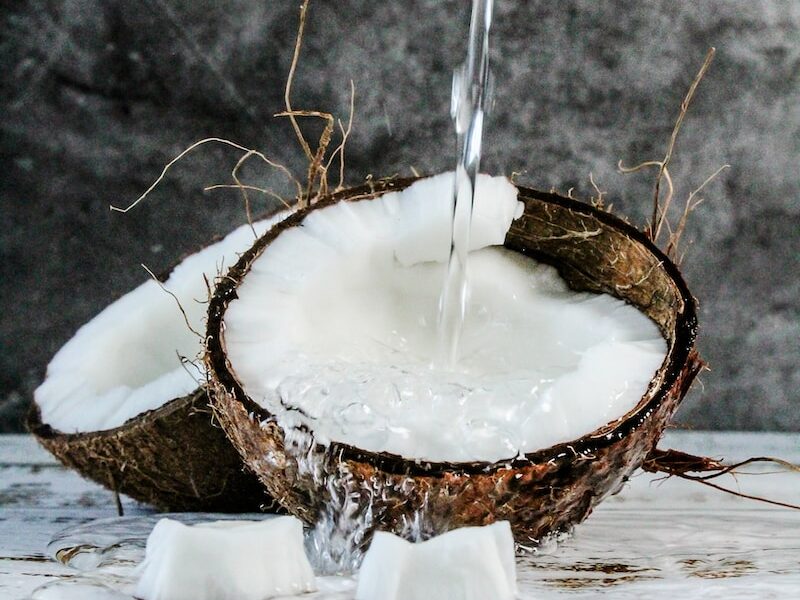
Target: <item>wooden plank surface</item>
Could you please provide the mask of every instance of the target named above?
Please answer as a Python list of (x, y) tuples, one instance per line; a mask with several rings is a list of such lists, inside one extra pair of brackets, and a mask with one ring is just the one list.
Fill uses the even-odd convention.
[[(0, 599), (24, 598), (39, 586), (57, 578), (70, 579), (75, 572), (51, 558), (45, 550), (54, 534), (61, 530), (97, 519), (117, 516), (112, 493), (64, 468), (29, 435), (0, 435)], [(132, 514), (144, 514), (152, 511), (126, 498), (124, 507)]]
[[(577, 528), (573, 539), (536, 559), (519, 572), (523, 589), (537, 589), (537, 597), (591, 597), (609, 585), (622, 598), (646, 593), (647, 578), (668, 576), (676, 594), (707, 597), (718, 592), (728, 597), (747, 597), (748, 590), (761, 595), (751, 597), (800, 598), (800, 511), (777, 509), (724, 494), (695, 483), (642, 474), (634, 477), (621, 494), (608, 499), (585, 524)], [(47, 545), (59, 531), (92, 521), (117, 516), (111, 493), (61, 467), (27, 435), (4, 435), (0, 437), (0, 599), (27, 598), (37, 588), (51, 581), (76, 579), (80, 574), (50, 558)], [(800, 438), (799, 434), (670, 432), (660, 446), (732, 460), (769, 454), (800, 464)], [(765, 466), (753, 470), (762, 474), (726, 478), (722, 483), (748, 493), (800, 504), (800, 474)], [(150, 509), (123, 498), (126, 515), (150, 516)], [(616, 544), (614, 538), (631, 534), (626, 528), (638, 528), (641, 535), (631, 537), (632, 541)], [(710, 559), (703, 556), (704, 545), (709, 547)], [(643, 561), (643, 553), (651, 553), (655, 558)]]

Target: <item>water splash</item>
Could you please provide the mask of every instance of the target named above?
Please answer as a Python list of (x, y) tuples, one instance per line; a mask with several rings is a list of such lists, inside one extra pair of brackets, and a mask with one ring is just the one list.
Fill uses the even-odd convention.
[(340, 575), (354, 573), (360, 567), (368, 536), (373, 526), (372, 503), (368, 497), (365, 503), (359, 490), (353, 489), (353, 479), (345, 462), (331, 460), (327, 446), (320, 445), (301, 423), (292, 424), (284, 421), (281, 425), (284, 432), (284, 447), (293, 460), (295, 476), (314, 487), (320, 504), (314, 525), (306, 534), (306, 552), (315, 573), (322, 575)]
[[(379, 480), (377, 476), (367, 483), (362, 483), (350, 473), (347, 463), (332, 459), (327, 447), (318, 445), (313, 436), (302, 428), (288, 428), (284, 426), (285, 436), (285, 447), (296, 463), (297, 476), (313, 483), (323, 500), (314, 524), (307, 533), (306, 540), (307, 555), (316, 574), (329, 576), (354, 574), (359, 569), (373, 532), (384, 521), (381, 517), (388, 497), (389, 486), (393, 489), (399, 486), (391, 480)], [(413, 514), (413, 519), (399, 524), (395, 533), (413, 541), (421, 541), (443, 531), (435, 526), (427, 516), (424, 499)], [(413, 484), (409, 479), (408, 484), (410, 490)]]

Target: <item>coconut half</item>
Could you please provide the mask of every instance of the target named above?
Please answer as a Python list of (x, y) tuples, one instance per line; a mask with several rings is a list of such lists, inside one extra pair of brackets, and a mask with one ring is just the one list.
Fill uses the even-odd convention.
[[(573, 436), (546, 438), (546, 445), (519, 446), (520, 451), (468, 460), (413, 447), (393, 452), (398, 446), (352, 442), (334, 429), (316, 425), (313, 400), (301, 406), (283, 391), (292, 368), (280, 360), (315, 366), (314, 344), (303, 346), (303, 337), (311, 336), (336, 354), (336, 340), (346, 340), (351, 321), (346, 313), (348, 302), (337, 302), (335, 278), (315, 291), (318, 305), (299, 303), (306, 314), (344, 315), (344, 331), (326, 341), (319, 322), (286, 324), (297, 301), (297, 279), (308, 288), (315, 246), (343, 256), (357, 266), (364, 254), (379, 262), (384, 242), (390, 245), (393, 262), (408, 265), (443, 260), (438, 249), (429, 257), (427, 238), (443, 236), (430, 226), (419, 191), (424, 186), (445, 194), (449, 184), (430, 180), (390, 180), (338, 193), (286, 219), (258, 240), (218, 284), (209, 307), (206, 357), (214, 408), (230, 439), (273, 496), (290, 512), (312, 524), (343, 499), (340, 512), (368, 529), (377, 528), (408, 536), (422, 537), (459, 527), (508, 520), (518, 542), (537, 540), (552, 532), (562, 531), (583, 520), (604, 497), (617, 491), (655, 446), (663, 430), (702, 365), (694, 348), (696, 322), (694, 302), (675, 266), (641, 232), (608, 213), (567, 198), (523, 188), (513, 189), (511, 202), (481, 203), (481, 181), (476, 202), (477, 230), (473, 229), (473, 248), (502, 243), (506, 249), (497, 251), (512, 262), (535, 260), (555, 267), (570, 290), (594, 294), (602, 302), (618, 299), (638, 310), (666, 348), (634, 396), (604, 412), (591, 390), (577, 389), (577, 403), (569, 409), (579, 424)], [(262, 293), (265, 289), (263, 315), (242, 318), (241, 303)], [(417, 229), (408, 239), (395, 231), (409, 214)], [(359, 281), (340, 268), (324, 266), (349, 286)], [(494, 177), (494, 196), (507, 196), (510, 182)], [(480, 229), (485, 210), (502, 212), (488, 220), (497, 225)], [(626, 340), (637, 344), (643, 328), (635, 323)], [(363, 295), (375, 293), (364, 280), (360, 282)], [(388, 213), (390, 226), (382, 225), (378, 213)], [(326, 401), (330, 385), (318, 395), (320, 405)], [(372, 245), (358, 246), (363, 239), (373, 239)], [(415, 301), (399, 293), (400, 303)], [(595, 416), (581, 421), (584, 412)], [(336, 378), (328, 372), (328, 384)]]
[[(39, 442), (63, 463), (104, 486), (162, 510), (255, 511), (271, 501), (252, 474), (245, 471), (240, 458), (214, 420), (205, 387), (204, 368), (181, 359), (195, 360), (202, 346), (199, 336), (190, 330), (202, 331), (206, 308), (207, 286), (205, 278), (211, 281), (253, 243), (253, 230), (245, 225), (180, 262), (158, 282), (151, 279), (115, 301), (85, 325), (57, 353), (48, 366), (45, 380), (36, 390), (27, 425)], [(286, 215), (281, 213), (253, 224), (257, 235), (262, 235)], [(182, 317), (176, 298), (187, 315)]]

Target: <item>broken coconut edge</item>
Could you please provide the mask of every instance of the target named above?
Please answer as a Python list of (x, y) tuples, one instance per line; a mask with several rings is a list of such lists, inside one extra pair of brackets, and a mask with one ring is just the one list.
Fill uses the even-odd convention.
[(655, 447), (663, 431), (703, 364), (695, 348), (697, 324), (695, 303), (677, 267), (642, 232), (609, 213), (570, 198), (517, 186), (519, 200), (525, 204), (524, 214), (512, 223), (504, 246), (556, 267), (572, 290), (608, 293), (635, 306), (655, 322), (670, 346), (667, 356), (638, 405), (620, 418), (576, 440), (499, 462), (438, 462), (410, 459), (384, 452), (368, 452), (340, 442), (316, 450), (324, 454), (325, 484), (298, 470), (296, 463), (284, 446), (284, 433), (269, 412), (245, 395), (224, 352), (224, 314), (229, 303), (236, 298), (236, 289), (265, 248), (284, 230), (299, 225), (308, 213), (340, 201), (363, 201), (406, 188), (417, 178), (379, 180), (334, 194), (278, 223), (249, 249), (218, 284), (209, 306), (205, 355), (213, 410), (234, 446), (269, 491), (288, 512), (312, 524), (327, 501), (331, 483), (344, 494), (370, 504), (374, 527), (403, 535), (408, 523), (423, 515), (427, 532), (440, 532), (463, 526), (482, 525), (508, 519), (518, 543), (537, 542), (548, 534), (566, 531), (586, 518), (602, 499), (617, 492)]

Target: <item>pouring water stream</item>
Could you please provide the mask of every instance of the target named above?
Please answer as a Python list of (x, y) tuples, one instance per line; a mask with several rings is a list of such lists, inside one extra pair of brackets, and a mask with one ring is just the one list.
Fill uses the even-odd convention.
[(492, 18), (493, 0), (473, 0), (467, 57), (465, 62), (454, 71), (451, 100), (451, 114), (457, 137), (457, 162), (454, 181), (452, 206), (451, 245), (446, 277), (439, 303), (439, 346), (438, 359), (446, 367), (453, 368), (457, 362), (459, 340), (468, 302), (467, 258), (469, 250), (471, 221), (476, 180), (480, 164), (484, 118), (490, 105), (489, 34)]

